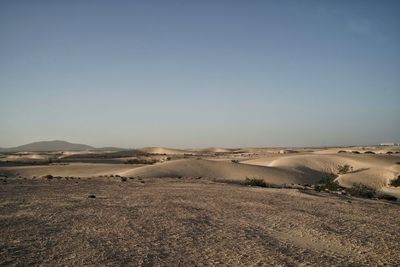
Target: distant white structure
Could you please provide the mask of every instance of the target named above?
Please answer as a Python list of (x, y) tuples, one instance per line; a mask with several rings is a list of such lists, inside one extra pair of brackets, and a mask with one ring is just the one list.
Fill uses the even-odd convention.
[(381, 143), (380, 146), (392, 146), (399, 145), (393, 142), (384, 142), (386, 143)]

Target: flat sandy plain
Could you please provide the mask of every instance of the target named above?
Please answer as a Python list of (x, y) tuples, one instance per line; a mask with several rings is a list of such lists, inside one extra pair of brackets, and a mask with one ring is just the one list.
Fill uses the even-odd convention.
[[(97, 162), (87, 163), (87, 153), (63, 153), (57, 156), (57, 162), (45, 165), (32, 164), (31, 158), (48, 160), (49, 153), (25, 153), (6, 155), (2, 158), (0, 197), (0, 247), (0, 265), (118, 265), (141, 266), (354, 266), (398, 266), (400, 262), (399, 244), (400, 210), (399, 202), (360, 198), (307, 189), (267, 188), (250, 187), (239, 184), (247, 177), (257, 177), (273, 185), (294, 184), (315, 184), (324, 173), (334, 172), (339, 164), (350, 164), (353, 170), (336, 178), (345, 187), (360, 181), (382, 192), (388, 192), (394, 196), (399, 195), (399, 188), (388, 184), (399, 175), (399, 154), (390, 154), (379, 148), (351, 148), (347, 153), (337, 153), (344, 149), (284, 150), (250, 149), (240, 150), (208, 149), (200, 152), (155, 148), (142, 149), (148, 153), (145, 158), (158, 159), (157, 163), (150, 165), (122, 163), (136, 157), (113, 157), (118, 163), (105, 163), (95, 157)], [(52, 179), (41, 178), (47, 174), (58, 176)], [(376, 154), (365, 153), (371, 150)], [(360, 154), (350, 152), (357, 150)]]

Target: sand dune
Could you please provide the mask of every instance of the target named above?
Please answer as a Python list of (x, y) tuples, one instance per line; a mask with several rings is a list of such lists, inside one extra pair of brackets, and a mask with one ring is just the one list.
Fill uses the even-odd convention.
[(279, 185), (290, 183), (314, 183), (317, 176), (307, 174), (294, 170), (289, 170), (285, 169), (261, 166), (255, 166), (244, 164), (235, 163), (220, 161), (216, 161), (197, 159), (187, 159), (185, 160), (178, 160), (150, 166), (146, 166), (126, 171), (119, 173), (120, 175), (127, 176), (154, 177), (193, 177), (214, 178), (224, 180), (243, 180), (247, 177), (264, 179), (268, 183)]
[(73, 153), (65, 154), (61, 157), (59, 158), (71, 158), (69, 159), (76, 158), (112, 158), (133, 157), (144, 156), (148, 155), (148, 153), (141, 150), (133, 149), (128, 149), (119, 151), (103, 152), (91, 152)]
[(140, 149), (141, 151), (152, 154), (164, 154), (171, 155), (176, 154), (178, 155), (189, 154), (193, 153), (193, 151), (187, 150), (178, 149), (159, 147), (146, 147)]
[(366, 152), (372, 152), (376, 154), (382, 154), (393, 153), (400, 152), (400, 147), (398, 146), (367, 146), (363, 147), (354, 147), (334, 148), (329, 148), (317, 150), (314, 152), (317, 154), (335, 154), (339, 152), (347, 152), (345, 153), (360, 152), (358, 153), (363, 154)]
[(38, 154), (32, 153), (26, 153), (28, 154), (23, 154), (9, 155), (5, 156), (2, 158), (0, 160), (5, 161), (17, 161), (34, 160), (45, 160), (49, 158), (49, 156), (45, 155)]
[[(361, 183), (376, 189), (393, 191), (400, 194), (400, 188), (389, 188), (388, 185), (392, 179), (397, 178), (400, 174), (399, 156), (386, 155), (341, 153), (339, 154), (300, 153), (296, 154), (271, 154), (255, 159), (242, 161), (241, 163), (233, 163), (227, 160), (187, 159), (174, 160), (153, 165), (100, 164), (85, 164), (81, 163), (66, 165), (0, 167), (0, 172), (10, 175), (30, 177), (51, 174), (57, 176), (78, 176), (85, 177), (115, 174), (123, 176), (146, 177), (167, 177), (214, 178), (220, 180), (230, 180), (243, 181), (246, 177), (263, 179), (265, 182), (276, 185), (289, 184), (315, 184), (328, 174), (338, 174), (338, 165), (352, 165), (352, 171), (338, 175), (337, 181), (344, 187), (350, 187), (355, 183)], [(189, 151), (185, 150), (160, 148), (146, 148), (147, 153), (167, 154), (174, 153), (184, 153)], [(123, 153), (133, 152), (128, 150)]]
[(306, 155), (300, 155), (281, 157), (276, 159), (272, 158), (259, 159), (244, 161), (243, 163), (262, 166), (266, 166), (307, 173), (337, 173), (338, 166), (347, 164), (353, 167), (353, 171), (348, 173), (344, 174), (338, 176), (338, 182), (343, 186), (350, 187), (355, 183), (362, 183), (368, 186), (378, 189), (387, 186), (391, 179), (396, 178), (400, 173), (400, 165), (395, 163), (400, 159), (397, 157), (382, 155), (373, 155), (335, 154), (317, 155), (310, 154)]
[(197, 150), (200, 152), (207, 153), (230, 153), (235, 151), (236, 149), (221, 148), (215, 147), (211, 147), (209, 148), (205, 148)]
[(40, 177), (44, 175), (50, 174), (54, 176), (67, 176), (86, 177), (90, 177), (104, 175), (108, 175), (120, 173), (140, 166), (140, 165), (111, 164), (101, 164), (79, 163), (73, 163), (75, 164), (61, 165), (33, 166), (4, 167), (0, 169), (0, 173), (11, 176), (34, 177), (32, 176)]

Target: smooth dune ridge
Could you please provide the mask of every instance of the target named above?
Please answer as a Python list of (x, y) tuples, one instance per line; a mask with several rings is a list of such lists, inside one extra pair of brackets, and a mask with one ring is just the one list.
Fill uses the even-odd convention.
[[(262, 179), (267, 183), (274, 185), (293, 184), (316, 184), (327, 175), (332, 173), (336, 174), (338, 183), (345, 187), (350, 187), (355, 183), (361, 183), (378, 190), (389, 191), (396, 196), (400, 195), (400, 188), (389, 188), (390, 181), (398, 177), (400, 172), (399, 156), (377, 154), (329, 153), (323, 154), (319, 151), (305, 153), (283, 154), (272, 153), (254, 159), (242, 158), (240, 163), (232, 163), (229, 157), (211, 157), (183, 159), (182, 154), (191, 150), (168, 149), (162, 148), (149, 148), (146, 152), (142, 150), (128, 150), (110, 153), (125, 156), (140, 155), (144, 153), (166, 154), (171, 153), (179, 154), (176, 159), (151, 165), (121, 164), (99, 164), (77, 163), (65, 165), (30, 166), (1, 167), (2, 173), (16, 176), (31, 177), (49, 174), (57, 176), (71, 176), (90, 177), (103, 175), (117, 175), (133, 177), (156, 178), (171, 177), (208, 178), (229, 181), (242, 181), (247, 178), (253, 178)], [(338, 174), (338, 166), (348, 165), (352, 167), (351, 171), (344, 174)], [(111, 154), (106, 152), (103, 156)]]
[(156, 147), (147, 147), (139, 149), (141, 150), (141, 151), (152, 154), (158, 154), (177, 155), (188, 154), (193, 152), (189, 150), (177, 149), (172, 148)]
[(274, 167), (289, 170), (296, 170), (305, 172), (324, 173), (336, 173), (338, 166), (347, 164), (353, 167), (352, 171), (348, 173), (339, 175), (337, 179), (340, 185), (347, 187), (351, 187), (355, 183), (361, 183), (376, 189), (379, 189), (388, 185), (392, 179), (395, 179), (400, 173), (400, 166), (398, 163), (398, 157), (394, 157), (383, 155), (368, 155), (338, 154), (325, 155), (319, 154), (312, 154), (308, 155), (300, 155), (283, 157), (276, 159), (266, 158), (264, 159), (260, 158), (258, 159), (245, 161), (244, 163), (253, 165)]
[(208, 148), (200, 149), (199, 152), (208, 153), (228, 153), (233, 152), (237, 149), (222, 148), (218, 147), (210, 147)]
[(215, 161), (199, 159), (183, 159), (150, 166), (141, 167), (119, 173), (119, 175), (127, 176), (154, 177), (193, 177), (214, 178), (224, 180), (243, 180), (247, 177), (264, 179), (267, 183), (279, 185), (290, 183), (296, 183), (300, 184), (305, 183), (315, 183), (316, 175), (312, 175), (294, 170), (285, 169), (263, 166), (254, 166), (246, 164), (235, 163), (220, 161)]

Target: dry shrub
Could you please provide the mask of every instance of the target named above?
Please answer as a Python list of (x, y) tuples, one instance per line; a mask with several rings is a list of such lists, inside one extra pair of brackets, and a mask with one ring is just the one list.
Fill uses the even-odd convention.
[(397, 187), (399, 187), (400, 185), (400, 174), (398, 177), (390, 181), (390, 186)]
[(349, 172), (353, 171), (353, 167), (351, 165), (345, 164), (343, 165), (339, 165), (337, 168), (338, 174), (345, 174)]
[(353, 196), (359, 197), (370, 198), (374, 197), (376, 194), (376, 190), (370, 187), (360, 183), (356, 183), (350, 188), (346, 189), (347, 193), (348, 193)]
[(50, 174), (43, 176), (43, 178), (48, 179), (50, 179), (48, 180), (55, 178), (51, 175)]
[(268, 187), (267, 186), (267, 185), (263, 179), (251, 178), (246, 178), (243, 184), (249, 186)]

